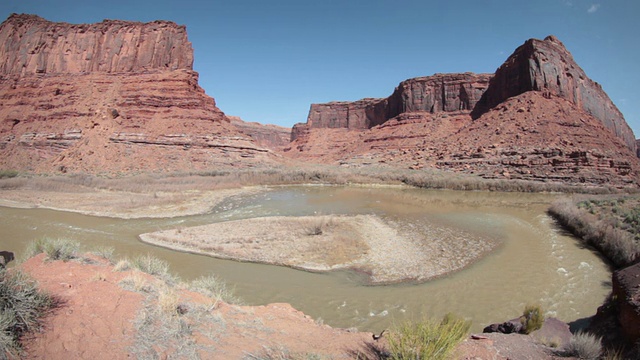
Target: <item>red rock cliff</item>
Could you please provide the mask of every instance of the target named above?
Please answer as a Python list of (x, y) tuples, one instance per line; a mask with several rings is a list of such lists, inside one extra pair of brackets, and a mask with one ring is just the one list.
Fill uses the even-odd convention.
[(487, 90), (473, 112), (474, 119), (478, 117), (491, 108), (511, 97), (516, 96), (528, 91), (539, 91), (549, 96), (558, 96), (573, 103), (602, 122), (609, 130), (622, 139), (632, 151), (636, 151), (635, 136), (620, 112), (603, 90), (599, 84), (588, 78), (583, 70), (577, 65), (572, 56), (560, 41), (554, 36), (548, 36), (545, 40), (529, 39), (512, 54), (498, 69)]
[(462, 74), (436, 74), (432, 76), (409, 79), (400, 83), (391, 96), (379, 99), (371, 98), (362, 99), (354, 102), (332, 102), (321, 104), (312, 104), (306, 124), (296, 124), (292, 131), (292, 141), (301, 136), (307, 128), (331, 128), (368, 129), (383, 124), (388, 120), (406, 112), (470, 112), (475, 106), (488, 86), (492, 74), (482, 74), (464, 73)]
[(108, 20), (95, 24), (74, 24), (50, 22), (34, 15), (12, 14), (0, 27), (0, 75), (22, 75), (38, 73), (63, 73), (72, 74), (94, 72), (135, 72), (152, 69), (192, 69), (193, 59), (193, 50), (187, 36), (185, 27), (166, 21), (156, 21), (149, 23), (131, 22)]
[(37, 172), (90, 172), (167, 171), (197, 170), (223, 166), (238, 167), (269, 163), (271, 153), (237, 129), (198, 84), (198, 74), (192, 70), (193, 51), (184, 26), (165, 21), (145, 23), (107, 20), (97, 24), (81, 24), (53, 23), (36, 16), (14, 14), (0, 25), (0, 168)]

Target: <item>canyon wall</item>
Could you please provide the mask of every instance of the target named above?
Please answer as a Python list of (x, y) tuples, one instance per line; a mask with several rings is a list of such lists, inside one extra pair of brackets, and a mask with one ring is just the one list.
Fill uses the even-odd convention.
[(588, 78), (561, 42), (555, 36), (549, 36), (545, 40), (529, 39), (511, 55), (495, 74), (437, 74), (433, 76), (410, 79), (402, 82), (390, 97), (383, 99), (365, 99), (354, 102), (335, 102), (312, 105), (306, 124), (297, 124), (292, 131), (292, 140), (296, 139), (309, 128), (333, 128), (366, 129), (379, 125), (405, 112), (471, 112), (472, 117), (476, 119), (505, 100), (528, 91), (540, 91), (547, 97), (556, 96), (571, 102), (603, 123), (606, 128), (623, 140), (632, 151), (636, 152), (636, 138), (621, 113), (602, 89), (600, 85)]
[(482, 74), (464, 73), (462, 74), (436, 74), (432, 76), (409, 79), (400, 83), (393, 93), (387, 98), (367, 98), (352, 102), (332, 102), (321, 104), (312, 104), (309, 113), (306, 124), (296, 124), (292, 132), (292, 142), (308, 129), (324, 128), (368, 129), (382, 124), (390, 119), (407, 112), (470, 112), (475, 106), (488, 86), (492, 74)]
[(498, 69), (492, 79), (489, 87), (473, 112), (474, 119), (508, 98), (530, 91), (541, 91), (547, 96), (557, 96), (569, 101), (601, 121), (609, 130), (622, 139), (632, 151), (636, 152), (636, 140), (634, 135), (623, 116), (598, 83), (592, 81), (578, 65), (560, 40), (553, 36), (549, 36), (543, 40), (529, 39), (512, 54)]
[(193, 49), (187, 38), (186, 28), (169, 21), (158, 21), (147, 23), (108, 20), (95, 24), (72, 24), (51, 22), (34, 15), (12, 14), (3, 24), (0, 30), (0, 75), (53, 74), (59, 73), (74, 74), (94, 72), (136, 72), (153, 69), (173, 70), (180, 69), (192, 69), (193, 61)]
[(168, 21), (157, 21), (145, 23), (108, 20), (95, 24), (74, 24), (49, 22), (37, 16), (13, 14), (0, 25), (0, 168), (32, 172), (71, 172), (194, 171), (224, 166), (239, 167), (270, 163), (272, 153), (235, 127), (198, 84), (198, 73), (192, 70), (193, 50), (184, 27)]

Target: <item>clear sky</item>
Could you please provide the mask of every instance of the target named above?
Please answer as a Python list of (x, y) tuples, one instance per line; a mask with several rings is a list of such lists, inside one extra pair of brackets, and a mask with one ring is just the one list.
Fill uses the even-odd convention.
[(14, 12), (36, 14), (49, 20), (73, 23), (90, 23), (110, 19), (142, 21), (169, 20), (185, 26), (195, 51), (194, 69), (200, 73), (200, 84), (226, 114), (241, 116), (245, 120), (289, 126), (306, 120), (310, 104), (339, 100), (355, 100), (366, 97), (385, 97), (391, 94), (400, 81), (413, 77), (452, 72), (494, 72), (519, 45), (529, 38), (543, 38), (552, 33), (562, 41), (588, 76), (599, 83), (622, 112), (637, 136), (640, 132), (640, 0), (455, 0), (451, 1), (359, 0), (224, 0), (0, 0), (0, 16), (4, 19)]

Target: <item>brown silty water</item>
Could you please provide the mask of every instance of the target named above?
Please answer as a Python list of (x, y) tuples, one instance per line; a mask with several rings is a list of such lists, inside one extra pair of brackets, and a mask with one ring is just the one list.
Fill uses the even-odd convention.
[[(141, 219), (125, 220), (40, 209), (24, 209), (0, 208), (1, 248), (15, 252), (19, 258), (29, 242), (43, 237), (76, 239), (87, 249), (103, 246), (113, 247), (117, 257), (151, 254), (169, 262), (173, 272), (186, 280), (212, 273), (223, 279), (249, 306), (285, 301), (316, 319), (332, 326), (377, 331), (409, 318), (440, 317), (450, 312), (472, 320), (475, 332), (490, 323), (503, 321), (518, 316), (527, 304), (539, 303), (548, 314), (569, 322), (593, 315), (610, 290), (610, 269), (597, 254), (557, 227), (545, 211), (556, 195), (509, 193), (437, 191), (400, 188), (364, 188), (321, 186), (269, 188), (260, 194), (229, 199), (204, 215), (164, 219)], [(137, 236), (142, 233), (255, 217), (274, 216), (299, 216), (313, 214), (374, 214), (390, 224), (422, 234), (425, 242), (436, 236), (447, 241), (463, 241), (466, 236), (499, 243), (496, 250), (462, 270), (428, 282), (369, 286), (359, 274), (347, 271), (320, 274), (269, 265), (236, 262), (169, 250), (141, 243)]]

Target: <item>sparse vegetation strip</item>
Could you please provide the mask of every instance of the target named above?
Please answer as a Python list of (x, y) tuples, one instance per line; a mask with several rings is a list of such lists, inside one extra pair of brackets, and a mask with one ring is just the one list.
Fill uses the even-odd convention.
[(623, 268), (640, 260), (640, 195), (625, 195), (612, 197), (584, 199), (570, 199), (566, 198), (558, 200), (549, 208), (549, 212), (560, 224), (598, 250), (613, 263), (616, 268)]

